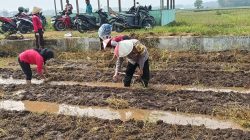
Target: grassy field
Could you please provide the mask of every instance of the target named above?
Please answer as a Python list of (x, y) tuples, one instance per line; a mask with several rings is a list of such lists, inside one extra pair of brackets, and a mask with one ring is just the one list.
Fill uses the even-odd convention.
[[(153, 29), (149, 30), (142, 29), (138, 30), (127, 30), (121, 34), (129, 34), (132, 32), (141, 35), (154, 35), (158, 36), (171, 35), (187, 35), (200, 36), (205, 35), (203, 36), (226, 35), (250, 35), (250, 9), (230, 9), (228, 10), (222, 10), (200, 11), (198, 12), (194, 11), (190, 11), (178, 10), (176, 14), (176, 22), (166, 26), (162, 27), (158, 26)], [(63, 38), (65, 33), (69, 31), (61, 32), (55, 32), (49, 22), (49, 26), (46, 28), (45, 38)], [(73, 37), (97, 37), (97, 31), (92, 31), (82, 34), (77, 31), (72, 31)], [(27, 38), (33, 38), (34, 34), (28, 34), (24, 36)], [(4, 38), (4, 36), (0, 34), (0, 38)], [(116, 35), (119, 33), (114, 33), (112, 34)]]

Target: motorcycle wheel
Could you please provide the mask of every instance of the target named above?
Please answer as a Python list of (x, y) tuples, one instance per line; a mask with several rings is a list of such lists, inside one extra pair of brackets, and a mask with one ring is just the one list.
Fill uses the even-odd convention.
[(20, 31), (20, 33), (25, 34), (29, 31), (28, 27), (24, 25), (20, 25), (18, 28), (18, 31)]
[(60, 21), (58, 21), (54, 24), (56, 25), (54, 26), (56, 31), (62, 31), (66, 30), (66, 26), (64, 22)]
[(77, 29), (80, 33), (84, 33), (88, 30), (89, 30), (87, 25), (84, 23), (80, 23), (82, 24), (77, 24)]
[(114, 25), (115, 31), (119, 33), (123, 32), (125, 29), (123, 26)]
[(151, 20), (146, 20), (142, 23), (142, 27), (146, 29), (152, 29), (154, 25), (154, 22)]

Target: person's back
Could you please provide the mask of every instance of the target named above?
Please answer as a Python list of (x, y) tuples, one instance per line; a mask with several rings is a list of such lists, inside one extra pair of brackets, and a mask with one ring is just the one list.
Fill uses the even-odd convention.
[(30, 64), (35, 64), (42, 63), (44, 62), (43, 58), (39, 53), (39, 52), (33, 49), (29, 49), (31, 50), (27, 50), (23, 52), (19, 55), (20, 60)]

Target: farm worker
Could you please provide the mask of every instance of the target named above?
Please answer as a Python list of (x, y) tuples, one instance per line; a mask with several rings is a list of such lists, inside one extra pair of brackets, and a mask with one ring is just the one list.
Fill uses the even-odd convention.
[(101, 25), (101, 26), (98, 31), (98, 35), (101, 43), (101, 50), (103, 50), (104, 49), (103, 44), (103, 40), (105, 40), (111, 38), (112, 26), (113, 25), (108, 24), (105, 24)]
[(33, 17), (32, 15), (32, 20), (35, 34), (36, 42), (37, 49), (38, 48), (43, 48), (44, 46), (44, 42), (43, 35), (44, 31), (43, 30), (42, 21), (39, 16), (39, 12), (40, 13), (42, 9), (37, 7), (34, 7), (32, 13)]
[(18, 12), (15, 16), (15, 17), (24, 18), (28, 16), (25, 12), (25, 8), (23, 7), (18, 7)]
[(73, 7), (72, 4), (69, 3), (69, 0), (66, 0), (65, 10), (65, 14), (68, 15), (72, 14)]
[(116, 45), (117, 47), (117, 43), (123, 40), (129, 39), (131, 38), (125, 35), (120, 35), (112, 38), (111, 35), (112, 29), (112, 25), (108, 24), (104, 24), (99, 28), (98, 33), (98, 35), (100, 39), (101, 45), (101, 50), (103, 50), (107, 48), (112, 48), (114, 49)]
[(92, 14), (92, 5), (90, 4), (90, 0), (85, 0), (86, 6), (86, 13), (88, 14)]
[(137, 40), (136, 39), (132, 39), (130, 40), (126, 40), (119, 42), (114, 51), (115, 56), (118, 58), (116, 64), (115, 75), (114, 73), (113, 80), (116, 81), (117, 81), (118, 75), (121, 68), (122, 62), (124, 61), (124, 57), (126, 57), (128, 59), (128, 63), (124, 80), (123, 80), (125, 88), (126, 87), (130, 87), (131, 81), (135, 72), (136, 68), (139, 67), (139, 73), (140, 79), (144, 87), (148, 87), (148, 83), (150, 78), (149, 64), (148, 60), (149, 58), (149, 54), (146, 47)]
[(46, 48), (44, 49), (30, 49), (25, 51), (20, 54), (19, 53), (18, 61), (22, 69), (22, 70), (26, 76), (26, 84), (31, 84), (32, 74), (31, 68), (30, 65), (33, 64), (37, 65), (37, 72), (45, 81), (46, 79), (47, 78), (43, 75), (46, 74), (47, 74), (47, 69), (45, 65), (47, 60), (54, 58), (54, 52), (51, 50)]

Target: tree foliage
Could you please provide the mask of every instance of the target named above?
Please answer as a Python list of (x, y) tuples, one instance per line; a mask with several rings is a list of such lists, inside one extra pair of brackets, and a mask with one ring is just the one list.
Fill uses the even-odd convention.
[(202, 3), (203, 5), (203, 1), (201, 0), (196, 0), (194, 4), (194, 6), (198, 9), (199, 9), (203, 8)]

